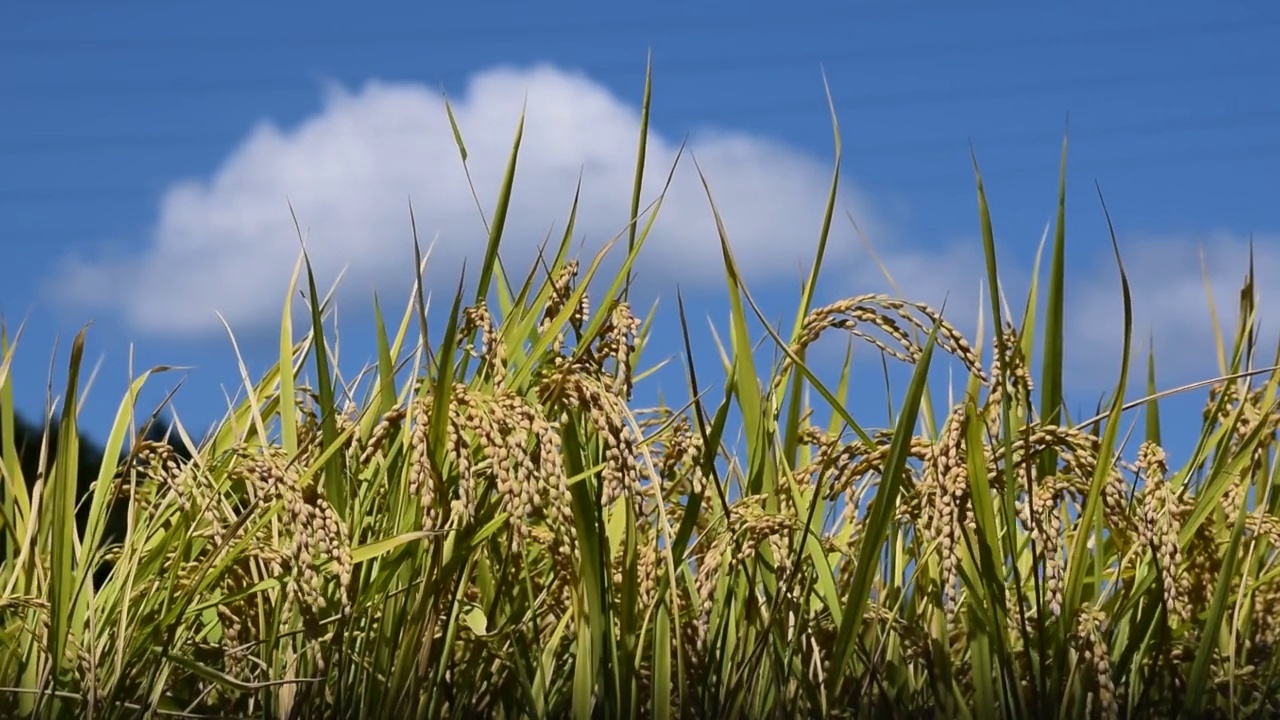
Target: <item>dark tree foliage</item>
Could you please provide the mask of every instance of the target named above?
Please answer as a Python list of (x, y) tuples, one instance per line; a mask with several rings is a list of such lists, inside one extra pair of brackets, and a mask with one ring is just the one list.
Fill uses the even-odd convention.
[[(21, 470), (28, 493), (33, 490), (38, 478), (47, 477), (59, 447), (60, 424), (56, 418), (46, 427), (15, 414), (14, 441)], [(104, 449), (83, 435), (79, 436), (76, 501), (76, 521), (78, 532), (83, 536), (88, 524), (93, 487), (105, 459)], [(191, 459), (191, 453), (175, 432), (157, 422), (150, 422), (144, 428), (139, 441), (166, 444), (171, 447), (181, 463)], [(103, 545), (123, 541), (127, 526), (127, 500), (117, 498), (110, 508), (104, 529)], [(0, 558), (4, 557), (8, 547), (17, 547), (21, 539), (15, 536), (15, 530), (0, 514)], [(100, 583), (109, 573), (109, 568), (105, 567), (95, 571), (95, 578)], [(118, 465), (123, 469), (127, 454)], [(2, 476), (4, 463), (0, 463), (0, 476)], [(41, 466), (42, 451), (46, 462)], [(47, 435), (47, 447), (42, 448)]]

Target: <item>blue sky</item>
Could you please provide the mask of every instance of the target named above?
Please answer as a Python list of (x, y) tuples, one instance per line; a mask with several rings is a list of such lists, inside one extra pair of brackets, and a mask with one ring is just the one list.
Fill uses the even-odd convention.
[[(790, 319), (802, 263), (813, 251), (833, 155), (822, 73), (830, 84), (844, 139), (843, 194), (821, 301), (886, 288), (844, 213), (851, 212), (908, 296), (956, 309), (961, 329), (972, 332), (981, 259), (969, 146), (973, 142), (986, 178), (1008, 291), (1019, 303), (1034, 251), (1053, 212), (1062, 132), (1070, 116), (1069, 219), (1071, 401), (1088, 412), (1118, 370), (1119, 287), (1095, 183), (1101, 184), (1134, 285), (1139, 333), (1155, 333), (1162, 386), (1214, 373), (1198, 253), (1204, 251), (1217, 298), (1230, 308), (1254, 238), (1265, 310), (1275, 307), (1267, 285), (1280, 266), (1274, 191), (1280, 172), (1280, 101), (1273, 92), (1280, 10), (1263, 2), (1131, 4), (1075, 3), (717, 3), (577, 4), (454, 3), (432, 10), (412, 3), (174, 4), (134, 0), (102, 6), (85, 3), (7, 4), (0, 16), (0, 242), (4, 242), (0, 311), (11, 326), (28, 321), (14, 369), (20, 409), (39, 412), (55, 341), (60, 383), (70, 338), (91, 320), (88, 362), (102, 364), (82, 419), (102, 433), (125, 386), (133, 342), (133, 367), (194, 366), (186, 375), (161, 375), (146, 396), (152, 403), (184, 376), (176, 407), (186, 423), (200, 429), (216, 419), (239, 381), (233, 353), (213, 310), (226, 314), (253, 372), (271, 360), (273, 327), (297, 250), (286, 200), (294, 201), (326, 284), (346, 265), (340, 309), (344, 357), (357, 368), (370, 356), (369, 299), (376, 288), (385, 307), (400, 308), (411, 263), (407, 202), (412, 199), (425, 243), (440, 232), (430, 286), (447, 295), (462, 259), (476, 256), (483, 232), (438, 100), (442, 88), (456, 104), (486, 213), (525, 98), (530, 111), (508, 248), (520, 272), (533, 245), (562, 231), (578, 172), (585, 178), (581, 241), (588, 252), (623, 226), (647, 52), (653, 51), (655, 160), (649, 178), (658, 183), (671, 152), (685, 137), (708, 178), (752, 286), (773, 315)], [(705, 364), (715, 362), (706, 319), (724, 329), (724, 287), (706, 201), (686, 157), (642, 271), (643, 295), (672, 310), (677, 282), (692, 311)], [(649, 360), (678, 351), (674, 332), (656, 339)], [(1197, 420), (1199, 398), (1168, 406)], [(668, 398), (683, 397), (678, 373), (664, 381)], [(861, 396), (868, 406), (884, 406), (873, 388)]]

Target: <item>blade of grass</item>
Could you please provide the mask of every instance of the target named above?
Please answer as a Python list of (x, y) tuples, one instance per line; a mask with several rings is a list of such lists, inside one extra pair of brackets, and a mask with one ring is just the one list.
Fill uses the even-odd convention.
[[(1109, 213), (1099, 186), (1098, 195), (1107, 223), (1120, 276), (1123, 304), (1123, 341), (1120, 375), (1111, 403), (1111, 409), (1100, 441), (1096, 466), (1084, 505), (1076, 522), (1077, 531), (1072, 539), (1071, 548), (1067, 558), (1066, 581), (1063, 592), (1062, 622), (1064, 627), (1073, 628), (1084, 601), (1084, 586), (1087, 580), (1086, 571), (1094, 559), (1088, 548), (1090, 541), (1089, 532), (1101, 514), (1101, 490), (1111, 473), (1114, 459), (1112, 454), (1120, 424), (1129, 371), (1132, 330), (1132, 301), (1130, 287)], [(1062, 699), (1064, 692), (1067, 644), (1059, 643), (1055, 652), (1054, 697)]]
[[(844, 692), (843, 681), (854, 653), (871, 589), (881, 558), (882, 544), (889, 531), (901, 489), (905, 465), (936, 341), (938, 327), (936, 322), (922, 351), (898, 414), (888, 454), (883, 467), (881, 482), (868, 513), (843, 613), (843, 617), (832, 653), (830, 692)], [(828, 699), (829, 704), (835, 700), (834, 696)]]

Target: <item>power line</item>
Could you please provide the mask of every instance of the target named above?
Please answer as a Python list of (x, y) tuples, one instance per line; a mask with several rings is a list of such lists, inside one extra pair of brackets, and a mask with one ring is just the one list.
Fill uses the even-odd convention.
[[(1167, 150), (1123, 155), (1108, 155), (1101, 162), (1089, 164), (1089, 176), (1097, 176), (1099, 172), (1139, 167), (1183, 167), (1210, 166), (1223, 161), (1280, 157), (1280, 141), (1257, 143), (1210, 152), (1206, 150), (1198, 153), (1172, 153)], [(113, 185), (41, 191), (0, 191), (0, 205), (61, 203), (67, 200), (113, 202), (151, 191), (150, 187)], [(860, 182), (876, 187), (908, 187), (913, 191), (971, 189), (971, 166), (964, 164), (955, 170), (931, 174), (901, 177), (870, 177), (856, 173)], [(1004, 183), (1012, 177), (1044, 172), (1046, 167), (1055, 168), (1059, 159), (1056, 150), (1040, 161), (1001, 166), (995, 170), (987, 168), (984, 173), (988, 185)], [(422, 181), (423, 175), (383, 177), (388, 182)], [(983, 144), (977, 147), (979, 163), (983, 157)], [(1073, 172), (1080, 172), (1080, 163), (1069, 166)], [(968, 177), (968, 186), (963, 179), (957, 186), (957, 176)], [(1056, 175), (1051, 171), (1049, 180), (1056, 183)], [(711, 178), (714, 193), (715, 179)]]
[[(75, 38), (37, 39), (18, 37), (0, 40), (0, 54), (42, 54), (114, 53), (275, 49), (386, 47), (400, 45), (420, 46), (426, 42), (448, 45), (471, 44), (478, 40), (501, 39), (505, 42), (523, 38), (542, 43), (548, 39), (587, 36), (598, 37), (612, 30), (641, 31), (646, 34), (675, 35), (692, 33), (705, 34), (708, 26), (713, 25), (718, 29), (749, 29), (766, 23), (771, 29), (809, 25), (822, 19), (799, 14), (790, 14), (777, 17), (709, 15), (656, 19), (651, 17), (535, 24), (486, 25), (482, 27), (459, 25), (436, 31), (426, 28), (410, 32), (334, 33), (285, 36), (276, 35), (231, 37), (217, 36), (108, 38)], [(899, 10), (874, 17), (890, 17), (910, 14)], [(953, 8), (940, 8), (945, 12)]]
[[(1062, 86), (1050, 87), (1043, 80), (1012, 85), (959, 88), (954, 85), (922, 91), (901, 91), (864, 95), (851, 99), (836, 98), (838, 105), (848, 105), (858, 110), (869, 108), (907, 107), (944, 101), (959, 104), (1052, 95), (1081, 91), (1092, 92), (1101, 89), (1116, 89), (1137, 86), (1147, 87), (1179, 84), (1188, 80), (1221, 80), (1229, 76), (1236, 80), (1257, 77), (1271, 79), (1275, 75), (1274, 68), (1263, 62), (1251, 60), (1244, 62), (1209, 68), (1199, 62), (1184, 68), (1165, 69), (1160, 77), (1146, 72), (1125, 74), (1110, 73), (1071, 79), (1074, 89)], [(741, 109), (757, 116), (777, 109), (776, 105), (760, 105)], [(1184, 70), (1209, 70), (1200, 77), (1193, 73), (1180, 74)], [(814, 103), (808, 111), (825, 110), (827, 106)], [(794, 111), (801, 111), (805, 109), (797, 106)]]
[[(188, 78), (128, 83), (87, 82), (55, 84), (31, 81), (0, 83), (0, 93), (20, 99), (105, 96), (112, 97), (166, 97), (288, 92), (298, 90), (301, 84), (297, 76), (247, 80), (192, 81)], [(819, 64), (860, 60), (884, 60), (883, 55), (870, 51), (853, 49), (827, 53), (816, 53), (810, 50), (799, 53), (768, 53), (745, 56), (727, 56), (672, 62), (654, 56), (655, 74), (669, 77), (673, 74), (686, 77), (752, 70), (775, 70), (783, 67), (809, 65), (816, 70)], [(1092, 34), (1062, 51), (1076, 51), (1118, 42), (1131, 43), (1145, 34), (1163, 39), (1280, 28), (1280, 17), (1229, 21), (1215, 24), (1172, 25), (1163, 27), (1146, 26)], [(949, 46), (929, 45), (906, 49), (913, 57), (930, 56), (948, 59), (1024, 49), (1039, 49), (1056, 40), (1040, 36), (1010, 43), (977, 45), (967, 42)], [(595, 77), (635, 76), (643, 66), (633, 60), (578, 65)], [(1083, 36), (1073, 33), (1060, 35), (1055, 39), (1066, 41), (1081, 40)], [(1267, 60), (1261, 60), (1253, 64), (1266, 64)]]
[[(280, 34), (235, 37), (217, 36), (109, 38), (72, 38), (38, 39), (22, 36), (0, 39), (0, 54), (23, 54), (128, 52), (221, 50), (326, 48), (406, 45), (421, 46), (424, 42), (463, 43), (499, 39), (505, 42), (526, 37), (539, 42), (551, 39), (599, 37), (611, 30), (667, 34), (695, 33), (706, 36), (708, 29), (743, 29), (805, 27), (831, 22), (828, 14), (789, 13), (776, 16), (762, 16), (758, 13), (730, 15), (720, 11), (715, 13), (655, 19), (651, 13), (632, 18), (560, 22), (540, 25), (523, 22), (504, 26), (492, 23), (479, 27), (452, 25), (444, 30), (416, 29), (411, 32), (333, 33), (284, 36)], [(1143, 34), (1163, 35), (1172, 30), (1185, 29), (1205, 33), (1250, 29), (1277, 19), (1268, 15), (1209, 22), (1144, 23), (1094, 35), (1132, 37)], [(882, 5), (879, 12), (869, 13), (860, 9), (851, 22), (882, 20), (902, 17), (919, 18), (922, 9)], [(970, 16), (974, 8), (966, 6), (929, 7), (928, 12), (944, 15), (961, 12)], [(991, 7), (1003, 15), (1019, 8)], [(1034, 45), (1044, 40), (1031, 38), (1026, 44)], [(960, 43), (957, 48), (970, 47), (972, 43)]]
[[(1074, 90), (1068, 87), (1051, 88), (1039, 82), (1012, 85), (960, 88), (950, 87), (921, 91), (902, 91), (837, 98), (837, 110), (900, 107), (928, 104), (941, 105), (950, 102), (984, 102), (1087, 90), (1126, 88), (1136, 85), (1148, 87), (1180, 83), (1196, 79), (1244, 78), (1274, 75), (1270, 67), (1252, 61), (1217, 67), (1191, 66), (1203, 72), (1203, 77), (1176, 74), (1155, 78), (1148, 73), (1112, 74), (1073, 79)], [(37, 156), (66, 150), (192, 147), (202, 145), (224, 145), (236, 143), (240, 138), (221, 135), (189, 135), (167, 136), (97, 134), (80, 136), (26, 137), (8, 140), (0, 138), (0, 157)], [(1178, 120), (1152, 124), (1144, 123), (1132, 125), (1132, 130), (1119, 129), (1121, 133), (1166, 127), (1185, 129), (1246, 126), (1276, 120), (1275, 113), (1248, 111), (1211, 119)], [(826, 107), (818, 105), (782, 105), (771, 103), (740, 106), (732, 109), (733, 114), (748, 114), (756, 118), (825, 112)], [(900, 145), (899, 149), (921, 148), (921, 144), (913, 142)], [(697, 111), (682, 110), (683, 115), (698, 115)], [(923, 146), (937, 148), (948, 140)], [(717, 115), (724, 115), (725, 107), (716, 109)]]
[[(0, 157), (35, 157), (66, 152), (168, 150), (210, 146), (221, 147), (235, 145), (243, 139), (241, 135), (211, 134), (162, 136), (139, 135), (100, 134), (90, 135), (56, 136), (7, 140), (0, 138)], [(1076, 143), (1095, 139), (1156, 135), (1196, 130), (1236, 130), (1257, 127), (1280, 126), (1280, 110), (1246, 110), (1217, 115), (1125, 123), (1073, 129), (1072, 136)], [(852, 156), (862, 155), (864, 151), (891, 153), (895, 155), (943, 151), (960, 147), (964, 141), (958, 136), (920, 141), (876, 143), (862, 147), (846, 142), (847, 153)], [(1004, 147), (1035, 144), (1059, 139), (1043, 131), (1034, 131), (1001, 135), (976, 141), (979, 147)], [(381, 138), (396, 137), (413, 138), (420, 134), (416, 131), (372, 133), (368, 136)]]

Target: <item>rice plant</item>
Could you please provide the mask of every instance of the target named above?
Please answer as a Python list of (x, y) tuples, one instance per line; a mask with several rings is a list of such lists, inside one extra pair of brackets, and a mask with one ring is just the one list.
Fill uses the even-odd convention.
[[(1252, 279), (1244, 287), (1235, 338), (1219, 340), (1225, 372), (1197, 386), (1211, 388), (1198, 442), (1183, 467), (1170, 467), (1160, 430), (1154, 375), (1131, 402), (1131, 301), (1120, 263), (1126, 343), (1110, 404), (1094, 418), (1069, 418), (1063, 399), (1066, 145), (1045, 288), (1034, 279), (1022, 309), (989, 292), (989, 337), (965, 338), (939, 309), (903, 298), (867, 293), (815, 308), (814, 293), (836, 204), (837, 170), (813, 263), (790, 328), (770, 326), (737, 269), (730, 237), (720, 224), (729, 313), (723, 377), (696, 373), (687, 319), (662, 331), (683, 338), (689, 401), (678, 407), (640, 408), (633, 399), (653, 321), (629, 302), (631, 271), (663, 202), (639, 204), (651, 84), (646, 81), (633, 204), (623, 232), (592, 258), (569, 257), (577, 199), (559, 244), (513, 281), (499, 255), (521, 140), (518, 131), (472, 291), (461, 278), (439, 340), (430, 342), (424, 288), (417, 286), (392, 327), (375, 302), (377, 362), (352, 380), (338, 372), (324, 322), (329, 312), (304, 253), (286, 297), (304, 282), (310, 332), (294, 338), (291, 304), (282, 309), (278, 362), (258, 379), (244, 375), (243, 398), (200, 443), (190, 459), (159, 442), (140, 442), (124, 463), (104, 462), (87, 497), (78, 498), (76, 442), (59, 444), (46, 477), (30, 483), (16, 457), (10, 363), (17, 346), (0, 336), (0, 449), (4, 520), (14, 541), (0, 562), (0, 712), (12, 717), (609, 717), (1276, 717), (1280, 708), (1274, 647), (1280, 634), (1280, 534), (1274, 485), (1279, 374), (1257, 355)], [(913, 370), (887, 428), (861, 426), (847, 409), (850, 367), (824, 379), (806, 361), (811, 344), (835, 332)], [(134, 404), (149, 372), (129, 385), (103, 453), (115, 458), (137, 421)], [(941, 355), (965, 370), (960, 397), (941, 403), (927, 385)], [(976, 160), (977, 206), (991, 288), (1000, 288), (994, 233)], [(61, 407), (76, 407), (83, 334), (74, 342)], [(129, 518), (123, 539), (105, 541), (102, 520), (122, 506)], [(1131, 444), (1123, 428), (1135, 412), (1145, 413), (1144, 437)], [(763, 341), (776, 348), (776, 362), (762, 368), (751, 350)], [(741, 418), (742, 450), (729, 449), (730, 417)], [(62, 436), (75, 437), (75, 412), (62, 413)], [(600, 269), (611, 252), (621, 263), (612, 277)], [(74, 519), (80, 499), (90, 508), (82, 530)], [(114, 569), (99, 582), (92, 571), (103, 559)]]

